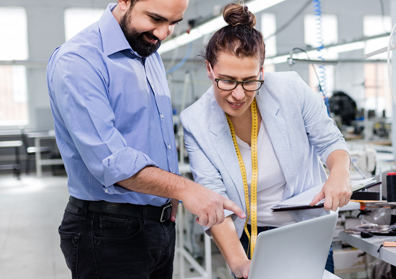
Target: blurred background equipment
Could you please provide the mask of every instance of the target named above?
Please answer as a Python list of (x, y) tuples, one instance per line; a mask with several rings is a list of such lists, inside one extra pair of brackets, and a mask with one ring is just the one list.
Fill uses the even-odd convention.
[(376, 170), (376, 162), (377, 152), (374, 148), (367, 146), (365, 146), (364, 150), (351, 150), (350, 153), (352, 165), (352, 168), (355, 168), (358, 172), (362, 174), (363, 178), (365, 178), (369, 176), (374, 175)]
[(335, 91), (329, 101), (330, 109), (331, 113), (335, 115), (336, 116), (340, 116), (342, 125), (344, 125), (351, 126), (356, 118), (357, 114), (357, 107), (356, 103), (349, 95), (342, 91)]

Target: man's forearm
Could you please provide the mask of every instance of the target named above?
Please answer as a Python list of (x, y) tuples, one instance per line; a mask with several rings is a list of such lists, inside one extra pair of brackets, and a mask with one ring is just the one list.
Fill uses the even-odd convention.
[(188, 186), (193, 187), (195, 183), (183, 177), (163, 170), (155, 167), (145, 167), (133, 176), (127, 179), (117, 182), (118, 185), (132, 191), (169, 198), (172, 198), (182, 200), (183, 195)]
[(232, 211), (241, 218), (247, 217), (242, 210), (232, 201), (210, 190), (205, 187), (183, 177), (168, 172), (155, 167), (146, 167), (132, 177), (118, 182), (117, 184), (132, 191), (159, 196), (167, 198), (177, 199), (182, 201), (187, 210), (198, 216), (197, 221), (200, 225), (207, 226), (211, 226), (222, 223), (224, 219), (223, 209), (227, 209)]

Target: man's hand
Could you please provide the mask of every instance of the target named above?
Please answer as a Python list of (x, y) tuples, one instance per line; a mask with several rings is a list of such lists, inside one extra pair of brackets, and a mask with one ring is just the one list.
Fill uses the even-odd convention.
[(179, 200), (175, 199), (173, 199), (171, 200), (172, 208), (171, 213), (170, 220), (174, 222), (176, 221), (176, 217), (179, 203)]
[(193, 182), (193, 186), (188, 188), (190, 189), (183, 195), (182, 199), (183, 203), (187, 210), (194, 214), (198, 216), (196, 222), (200, 225), (207, 227), (211, 227), (218, 224), (222, 223), (224, 220), (224, 209), (226, 209), (234, 212), (238, 217), (242, 219), (246, 218), (245, 214), (235, 203), (228, 199), (203, 186)]

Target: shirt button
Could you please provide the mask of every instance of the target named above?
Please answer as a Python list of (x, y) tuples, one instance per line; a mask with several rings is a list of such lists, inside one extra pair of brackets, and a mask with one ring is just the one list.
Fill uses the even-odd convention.
[(109, 193), (109, 190), (107, 189), (105, 189), (105, 193)]
[(168, 143), (168, 147), (167, 145), (168, 149), (171, 149), (171, 147)]
[(164, 117), (164, 116), (161, 112), (160, 116), (162, 120)]

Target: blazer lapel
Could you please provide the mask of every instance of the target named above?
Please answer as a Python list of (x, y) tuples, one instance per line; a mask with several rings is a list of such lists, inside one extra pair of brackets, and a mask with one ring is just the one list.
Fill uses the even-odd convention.
[[(272, 97), (265, 87), (256, 98), (259, 109), (281, 168), (286, 180), (287, 188), (293, 185), (293, 178), (295, 175), (295, 169), (291, 154), (291, 147), (286, 124), (284, 118), (282, 117), (279, 104)], [(236, 153), (225, 114), (218, 105), (212, 94), (211, 117), (211, 138), (215, 148), (224, 165), (233, 181), (244, 209), (246, 209), (242, 177)]]
[(287, 187), (292, 185), (293, 178), (295, 175), (294, 166), (291, 154), (291, 147), (290, 143), (286, 124), (281, 112), (279, 104), (272, 97), (269, 93), (266, 88), (259, 93), (263, 94), (256, 97), (257, 103), (263, 120), (273, 147), (281, 168), (286, 179)]
[(243, 210), (246, 210), (245, 200), (244, 193), (243, 182), (239, 165), (231, 134), (224, 111), (219, 107), (212, 94), (211, 119), (211, 139), (218, 154), (221, 160), (229, 175), (232, 179), (239, 195), (240, 201), (243, 206)]

